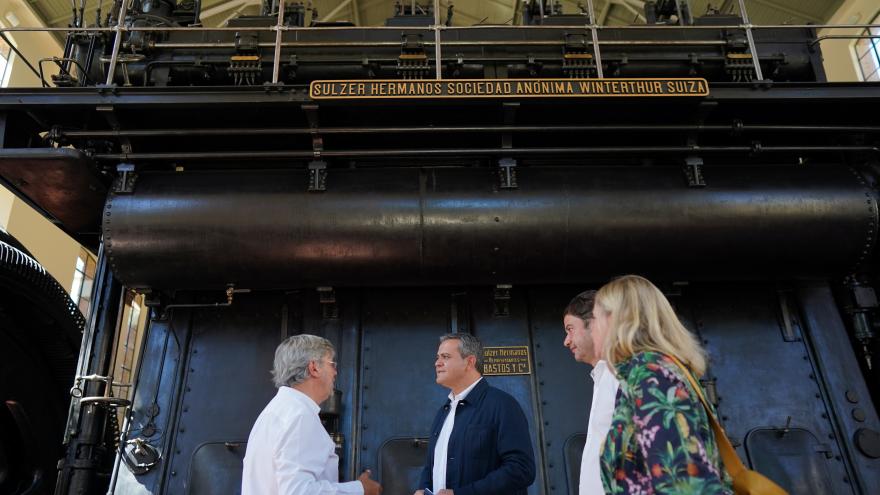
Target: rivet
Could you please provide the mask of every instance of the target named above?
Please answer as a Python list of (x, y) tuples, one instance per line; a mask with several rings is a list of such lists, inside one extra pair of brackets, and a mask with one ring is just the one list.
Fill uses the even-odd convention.
[(852, 390), (848, 390), (845, 392), (845, 396), (848, 401), (854, 404), (859, 402), (859, 397), (857, 393)]
[(854, 408), (851, 413), (853, 418), (854, 419), (859, 422), (864, 422), (866, 418), (866, 414), (865, 414), (864, 410), (863, 410), (859, 408)]

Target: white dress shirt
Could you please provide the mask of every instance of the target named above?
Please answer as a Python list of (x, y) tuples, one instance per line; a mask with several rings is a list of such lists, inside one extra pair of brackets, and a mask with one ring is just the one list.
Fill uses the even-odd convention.
[(446, 476), (448, 452), (448, 444), (453, 428), (457, 406), (468, 394), (482, 379), (481, 377), (456, 396), (451, 391), (449, 395), (450, 403), (450, 408), (442, 427), (437, 440), (434, 451), (433, 478), (433, 492), (436, 493), (441, 490), (446, 488)]
[(600, 360), (590, 373), (594, 383), (588, 426), (587, 436), (582, 458), (579, 482), (579, 495), (592, 495), (605, 494), (600, 472), (600, 461), (601, 451), (611, 425), (619, 383), (617, 379), (608, 367), (606, 361)]
[(358, 481), (338, 483), (338, 457), (335, 453), (335, 445), (321, 423), (318, 415), (320, 408), (312, 399), (303, 393), (290, 387), (281, 386), (276, 395), (262, 411), (251, 430), (243, 463), (242, 495), (318, 495), (363, 494), (363, 485)]

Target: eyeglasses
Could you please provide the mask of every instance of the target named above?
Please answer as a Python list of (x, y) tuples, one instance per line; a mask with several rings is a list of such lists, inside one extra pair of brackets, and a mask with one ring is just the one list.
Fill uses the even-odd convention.
[(329, 360), (325, 361), (335, 369), (337, 369), (337, 365), (338, 363), (334, 361)]

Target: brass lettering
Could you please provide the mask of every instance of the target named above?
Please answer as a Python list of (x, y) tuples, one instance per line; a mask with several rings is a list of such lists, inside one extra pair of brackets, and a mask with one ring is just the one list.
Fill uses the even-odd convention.
[(654, 80), (642, 79), (584, 79), (562, 80), (543, 79), (493, 80), (419, 81), (402, 80), (374, 81), (313, 81), (310, 86), (310, 95), (314, 98), (364, 98), (395, 97), (400, 98), (475, 97), (500, 98), (523, 96), (566, 97), (618, 96), (701, 96), (710, 93), (706, 81), (700, 78), (658, 79)]

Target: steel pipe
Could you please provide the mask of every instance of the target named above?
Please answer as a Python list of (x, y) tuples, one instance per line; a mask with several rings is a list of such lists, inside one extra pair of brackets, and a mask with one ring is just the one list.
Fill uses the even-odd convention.
[(255, 289), (305, 286), (582, 283), (626, 272), (644, 273), (675, 280), (765, 279), (779, 277), (821, 277), (847, 273), (872, 254), (878, 226), (877, 195), (851, 170), (841, 166), (741, 167), (704, 168), (705, 188), (689, 187), (681, 168), (572, 167), (520, 168), (515, 189), (500, 189), (495, 170), (466, 168), (356, 169), (328, 170), (325, 192), (308, 192), (308, 171), (141, 173), (133, 193), (109, 197), (102, 231), (108, 256), (117, 277), (130, 287), (201, 289), (235, 286)]
[[(515, 156), (583, 155), (626, 154), (689, 154), (722, 153), (815, 153), (858, 152), (879, 153), (880, 149), (872, 146), (676, 146), (641, 146), (627, 147), (618, 146), (614, 147), (566, 147), (510, 148), (384, 149), (336, 150), (323, 150), (321, 156), (327, 158), (365, 158), (429, 156), (436, 157), (463, 156), (492, 156), (501, 154)], [(144, 161), (206, 161), (300, 159), (315, 158), (314, 151), (299, 151), (291, 150), (269, 151), (254, 150), (250, 151), (205, 152), (165, 152), (96, 154), (92, 156), (95, 160), (125, 162), (133, 160)]]
[[(609, 133), (618, 132), (732, 132), (736, 133), (755, 132), (815, 132), (854, 133), (880, 133), (880, 126), (853, 126), (773, 125), (760, 125), (736, 124), (722, 125), (712, 124), (710, 125), (592, 125), (524, 126), (520, 125), (504, 126), (433, 126), (409, 127), (322, 127), (319, 132), (326, 135), (335, 134), (347, 135), (352, 134), (408, 134), (431, 133), (483, 133), (512, 132), (516, 133), (601, 132)], [(160, 136), (179, 137), (202, 136), (248, 135), (255, 136), (292, 135), (311, 135), (314, 131), (309, 128), (197, 128), (195, 129), (150, 129), (58, 131), (57, 138), (69, 138), (156, 137)]]

